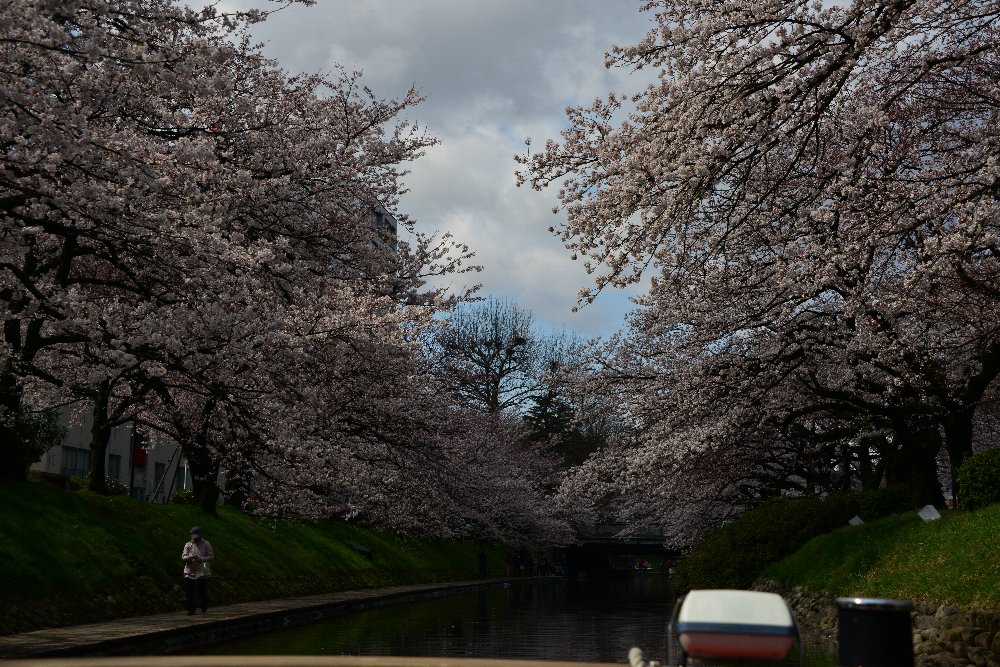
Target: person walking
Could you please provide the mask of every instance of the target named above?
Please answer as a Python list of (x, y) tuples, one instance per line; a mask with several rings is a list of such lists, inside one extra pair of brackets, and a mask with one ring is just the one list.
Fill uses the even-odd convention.
[(198, 596), (203, 613), (207, 613), (207, 581), (211, 573), (210, 563), (214, 558), (214, 554), (211, 544), (203, 538), (203, 532), (200, 527), (196, 526), (190, 530), (190, 540), (185, 545), (182, 552), (182, 559), (184, 563), (184, 585), (186, 596), (186, 607), (189, 615), (195, 614), (195, 590), (197, 589)]

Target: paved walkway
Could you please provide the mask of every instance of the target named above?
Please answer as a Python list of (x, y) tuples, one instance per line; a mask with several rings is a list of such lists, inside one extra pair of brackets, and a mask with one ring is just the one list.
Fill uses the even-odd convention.
[(483, 580), (410, 585), (243, 603), (211, 608), (204, 614), (188, 615), (186, 611), (180, 611), (92, 624), (48, 629), (0, 637), (0, 659), (59, 656), (124, 655), (140, 652), (156, 654), (226, 639), (232, 639), (275, 628), (317, 620), (355, 609), (424, 597), (440, 593), (498, 583), (503, 580)]

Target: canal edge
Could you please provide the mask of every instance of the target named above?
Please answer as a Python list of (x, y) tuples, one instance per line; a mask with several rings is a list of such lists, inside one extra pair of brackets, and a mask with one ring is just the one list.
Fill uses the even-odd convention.
[(123, 656), (141, 654), (169, 654), (243, 638), (256, 634), (305, 624), (364, 609), (431, 598), (463, 591), (499, 586), (512, 581), (526, 581), (534, 578), (494, 579), (418, 584), (242, 603), (213, 608), (205, 615), (190, 616), (184, 611), (121, 619), (99, 623), (46, 629), (0, 637), (0, 662), (23, 658)]

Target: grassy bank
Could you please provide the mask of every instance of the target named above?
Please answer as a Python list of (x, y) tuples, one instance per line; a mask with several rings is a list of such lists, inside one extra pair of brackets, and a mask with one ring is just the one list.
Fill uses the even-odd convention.
[(795, 553), (767, 569), (764, 575), (787, 586), (802, 585), (812, 590), (839, 596), (887, 597), (913, 600), (917, 602), (951, 604), (987, 609), (1000, 609), (1000, 560), (997, 556), (996, 540), (1000, 532), (1000, 504), (974, 512), (948, 512), (939, 520), (924, 524), (914, 513), (897, 515), (855, 527), (844, 527), (813, 539)]
[[(191, 525), (201, 524), (216, 553), (210, 595), (213, 605), (407, 583), (478, 578), (478, 545), (468, 542), (422, 542), (333, 521), (310, 525), (257, 519), (224, 507), (215, 519), (188, 505), (152, 505), (125, 497), (101, 497), (85, 491), (62, 491), (40, 483), (0, 484), (0, 635), (40, 628), (181, 609), (181, 562), (179, 556)], [(503, 574), (503, 554), (495, 548), (487, 548), (489, 574)]]

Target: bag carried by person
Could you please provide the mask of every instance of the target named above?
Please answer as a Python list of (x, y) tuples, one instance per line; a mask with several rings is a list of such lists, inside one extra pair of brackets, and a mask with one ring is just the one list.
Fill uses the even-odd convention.
[(210, 577), (211, 575), (211, 567), (210, 562), (204, 561), (206, 562), (200, 562), (196, 564), (194, 570), (195, 578)]

